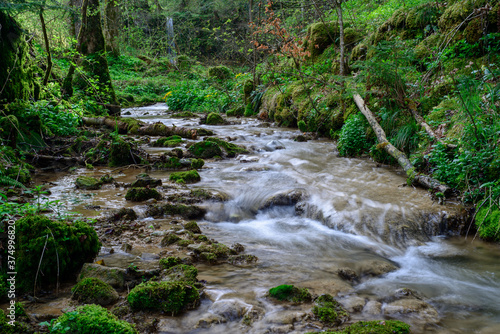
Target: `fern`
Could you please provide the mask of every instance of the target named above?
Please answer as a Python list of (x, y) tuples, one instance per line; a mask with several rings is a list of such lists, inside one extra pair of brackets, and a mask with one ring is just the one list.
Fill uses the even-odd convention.
[(10, 177), (2, 175), (0, 175), (0, 185), (4, 185), (18, 187), (26, 189), (26, 187), (20, 182)]

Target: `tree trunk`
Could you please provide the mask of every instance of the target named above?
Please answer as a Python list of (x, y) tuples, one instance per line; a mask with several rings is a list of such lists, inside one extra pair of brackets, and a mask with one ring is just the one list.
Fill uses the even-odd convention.
[(337, 12), (339, 21), (340, 39), (340, 75), (343, 76), (345, 75), (345, 44), (344, 31), (343, 16), (341, 4), (342, 4), (342, 0), (337, 0), (336, 5), (337, 3)]
[(376, 135), (378, 141), (383, 147), (386, 152), (398, 161), (399, 164), (407, 174), (409, 180), (413, 183), (417, 183), (425, 188), (434, 190), (438, 192), (441, 192), (446, 195), (450, 192), (450, 188), (445, 185), (443, 185), (436, 180), (426, 175), (417, 174), (414, 167), (404, 153), (400, 151), (387, 140), (385, 132), (378, 123), (373, 113), (369, 110), (361, 96), (358, 94), (354, 94), (353, 98), (360, 111), (363, 113)]
[(39, 16), (42, 28), (47, 56), (47, 66), (45, 74), (43, 81), (43, 86), (46, 86), (48, 82), (51, 73), (52, 67), (52, 61), (50, 47), (47, 31), (43, 14), (44, 9), (42, 6), (40, 9)]
[(107, 51), (109, 51), (116, 57), (120, 56), (119, 43), (119, 37), (120, 13), (118, 4), (117, 0), (106, 0), (105, 11), (105, 21), (106, 41)]
[(69, 27), (70, 35), (76, 40), (81, 27), (81, 16), (78, 14), (82, 11), (81, 10), (83, 4), (83, 0), (68, 0), (68, 5), (71, 9), (69, 17)]

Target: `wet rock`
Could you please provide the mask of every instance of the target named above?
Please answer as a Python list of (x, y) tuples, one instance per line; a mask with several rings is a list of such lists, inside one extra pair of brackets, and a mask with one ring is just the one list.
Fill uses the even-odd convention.
[(238, 159), (239, 162), (242, 163), (255, 163), (259, 161), (260, 160), (259, 157), (253, 156), (239, 156)]
[(292, 285), (279, 285), (269, 290), (268, 295), (273, 298), (282, 301), (287, 301), (297, 303), (306, 302), (312, 300), (312, 296), (307, 288), (299, 288)]
[(201, 230), (198, 225), (196, 221), (190, 221), (184, 225), (184, 228), (188, 231), (189, 231), (195, 234), (200, 234), (202, 233)]
[(271, 326), (266, 332), (263, 333), (268, 334), (285, 334), (290, 333), (294, 330), (294, 326), (291, 324), (287, 325), (275, 326)]
[(263, 209), (268, 208), (272, 206), (283, 206), (294, 205), (305, 198), (306, 194), (304, 190), (300, 189), (294, 189), (278, 193), (267, 199), (265, 201), (260, 207), (259, 209)]
[(366, 303), (365, 299), (361, 297), (353, 295), (354, 296), (349, 296), (345, 297), (340, 300), (339, 301), (346, 310), (351, 313), (360, 312), (362, 311)]
[(380, 302), (371, 300), (367, 302), (363, 309), (363, 313), (371, 315), (378, 315), (382, 313), (382, 305)]
[(388, 273), (397, 270), (398, 266), (394, 263), (387, 260), (367, 260), (361, 262), (357, 264), (359, 269), (358, 271), (361, 277), (366, 276), (377, 277)]
[(121, 245), (120, 249), (125, 252), (129, 253), (132, 249), (132, 245), (128, 244), (129, 243), (125, 243)]
[(430, 322), (437, 323), (439, 320), (439, 315), (437, 311), (429, 304), (421, 300), (415, 299), (402, 299), (393, 302), (384, 306), (383, 309), (384, 314), (389, 315), (403, 314), (408, 315), (414, 316), (420, 319)]
[(126, 270), (121, 268), (113, 267), (108, 267), (96, 264), (90, 263), (85, 263), (83, 266), (81, 271), (77, 278), (77, 282), (81, 280), (88, 277), (92, 277), (97, 278), (115, 288), (120, 290), (124, 288), (125, 284), (125, 280)]
[(179, 264), (182, 264), (182, 259), (179, 257), (175, 257), (171, 256), (171, 257), (164, 258), (159, 261), (160, 268), (163, 269), (168, 269), (173, 267)]
[(155, 189), (145, 188), (130, 188), (127, 192), (125, 199), (130, 201), (137, 202), (145, 201), (149, 199), (154, 199), (158, 200), (162, 198), (161, 194)]
[(161, 243), (160, 243), (162, 247), (165, 247), (173, 244), (181, 240), (181, 238), (175, 234), (169, 234), (162, 239)]
[(276, 140), (274, 140), (269, 142), (264, 146), (264, 150), (268, 151), (269, 152), (277, 150), (285, 149), (285, 148), (284, 144)]
[(97, 190), (101, 188), (102, 184), (100, 180), (96, 178), (92, 177), (85, 176), (81, 176), (77, 178), (75, 182), (76, 188), (86, 190)]
[(338, 326), (343, 323), (349, 320), (349, 314), (332, 296), (328, 294), (324, 294), (319, 296), (315, 301), (315, 305), (312, 311), (318, 320), (325, 324), (329, 326)]
[(137, 219), (137, 215), (135, 211), (133, 209), (129, 208), (122, 208), (120, 209), (111, 211), (110, 215), (106, 218), (107, 221), (112, 222), (123, 220), (130, 221), (136, 220)]
[(306, 313), (293, 311), (283, 311), (281, 312), (274, 312), (270, 314), (266, 314), (265, 319), (268, 322), (274, 324), (280, 324), (293, 325), (295, 322), (300, 321), (306, 317), (307, 315)]
[(145, 187), (154, 188), (162, 185), (162, 181), (159, 179), (155, 179), (146, 174), (140, 174), (136, 176), (136, 181), (134, 181), (131, 185), (132, 188), (136, 188), (141, 187), (139, 188)]
[(318, 295), (323, 294), (330, 294), (334, 296), (341, 292), (344, 293), (354, 290), (351, 285), (345, 281), (338, 279), (323, 279), (319, 280), (308, 281), (301, 283), (302, 286), (306, 287), (313, 293)]
[(418, 292), (412, 289), (406, 288), (402, 288), (397, 290), (396, 291), (394, 295), (394, 296), (399, 299), (406, 298), (420, 299), (421, 301), (423, 298), (423, 296)]
[(495, 334), (500, 333), (500, 325), (495, 325), (491, 326), (484, 328), (479, 331), (479, 334)]
[(251, 309), (252, 305), (248, 304), (236, 299), (222, 299), (224, 300), (219, 300), (213, 303), (209, 309), (210, 312), (223, 318), (229, 321), (232, 321), (240, 319)]
[(231, 249), (232, 249), (237, 253), (239, 254), (240, 253), (244, 251), (245, 250), (244, 246), (239, 243), (234, 243), (231, 245)]
[(228, 257), (228, 263), (232, 264), (233, 265), (246, 265), (255, 263), (259, 260), (256, 256), (248, 254), (243, 254), (245, 255), (232, 255)]
[(196, 328), (208, 328), (215, 324), (225, 323), (227, 321), (222, 316), (211, 313), (206, 313), (206, 314), (202, 316), (202, 318), (198, 320), (198, 322), (196, 326)]
[(92, 277), (88, 277), (79, 281), (72, 289), (72, 299), (84, 304), (97, 304), (103, 306), (109, 305), (115, 303), (119, 298), (117, 291), (110, 285), (97, 278)]
[(190, 191), (189, 196), (201, 200), (210, 200), (219, 202), (223, 202), (228, 200), (230, 196), (223, 192), (203, 189), (194, 189)]
[(196, 170), (189, 170), (191, 171), (181, 172), (175, 172), (171, 174), (170, 175), (169, 180), (174, 182), (181, 183), (189, 183), (187, 184), (199, 182), (201, 178), (199, 174)]
[(354, 282), (358, 280), (358, 276), (356, 272), (353, 269), (349, 268), (340, 268), (337, 271), (337, 275), (338, 273), (339, 277), (347, 281)]
[(210, 125), (222, 125), (226, 124), (226, 122), (220, 114), (213, 112), (209, 114), (208, 115), (206, 119), (205, 124)]
[(164, 205), (150, 205), (145, 213), (149, 217), (160, 217), (164, 215), (180, 216), (187, 219), (192, 219), (201, 218), (206, 214), (206, 210), (200, 207), (192, 205), (174, 204), (168, 203)]
[(198, 142), (189, 147), (189, 152), (193, 154), (195, 157), (204, 159), (208, 159), (213, 158), (217, 156), (221, 157), (223, 155), (221, 149), (218, 144), (210, 141), (201, 141), (203, 142)]
[(164, 276), (164, 281), (180, 281), (187, 282), (193, 285), (197, 280), (198, 271), (193, 265), (178, 264), (166, 270)]
[(295, 137), (294, 140), (294, 141), (299, 142), (306, 142), (309, 140), (303, 135), (299, 135)]

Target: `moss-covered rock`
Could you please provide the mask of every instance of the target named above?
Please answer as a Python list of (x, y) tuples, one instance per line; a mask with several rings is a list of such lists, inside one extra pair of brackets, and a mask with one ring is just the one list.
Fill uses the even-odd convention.
[(134, 326), (125, 321), (120, 320), (106, 309), (97, 305), (87, 305), (78, 307), (75, 311), (65, 313), (56, 320), (53, 325), (50, 332), (59, 334), (68, 333), (91, 334), (99, 333), (114, 334), (136, 334), (138, 333)]
[(81, 176), (76, 179), (75, 184), (76, 188), (80, 189), (89, 190), (97, 190), (101, 188), (102, 184), (101, 180), (93, 177), (85, 176)]
[(154, 188), (162, 185), (162, 181), (159, 179), (155, 179), (150, 176), (146, 174), (140, 174), (136, 176), (136, 181), (134, 181), (131, 185), (132, 188), (143, 187), (147, 187)]
[(170, 173), (169, 180), (172, 181), (179, 183), (195, 183), (200, 181), (202, 179), (196, 170), (189, 170), (191, 171), (181, 172), (175, 172), (171, 174)]
[(231, 78), (232, 76), (231, 70), (227, 67), (225, 66), (216, 66), (208, 69), (208, 76), (219, 80), (227, 80)]
[(180, 264), (182, 264), (182, 259), (178, 257), (174, 257), (173, 256), (169, 257), (160, 259), (159, 264), (161, 269), (168, 269)]
[(121, 209), (113, 211), (110, 216), (109, 215), (108, 221), (117, 221), (121, 220), (132, 221), (136, 219), (137, 219), (137, 215), (135, 211), (131, 208), (121, 208)]
[(205, 163), (203, 159), (192, 159), (191, 162), (191, 168), (192, 168), (196, 170), (201, 169), (204, 165)]
[(168, 203), (164, 205), (153, 205), (149, 207), (146, 213), (149, 216), (156, 217), (160, 217), (164, 215), (175, 216), (180, 216), (184, 218), (191, 219), (201, 218), (206, 214), (206, 210), (200, 207), (192, 205), (177, 204)]
[(352, 62), (359, 60), (366, 60), (366, 56), (368, 51), (368, 47), (367, 45), (363, 43), (360, 43), (354, 47), (351, 52), (350, 58)]
[(85, 263), (83, 266), (81, 271), (77, 278), (79, 282), (81, 280), (87, 278), (96, 278), (110, 285), (116, 289), (123, 289), (125, 286), (125, 280), (126, 270), (121, 268), (113, 267), (109, 267), (101, 265), (94, 263)]
[(109, 159), (109, 163), (110, 167), (123, 166), (137, 163), (133, 156), (132, 147), (130, 143), (126, 141), (119, 137), (115, 137), (112, 141), (110, 149)]
[(345, 322), (349, 319), (349, 315), (345, 309), (330, 295), (325, 294), (318, 297), (315, 301), (315, 305), (312, 311), (315, 316), (322, 322), (328, 325), (333, 326), (338, 326)]
[(161, 244), (162, 247), (168, 246), (176, 243), (181, 239), (178, 235), (171, 233), (170, 233), (163, 238), (160, 244)]
[(329, 22), (325, 23), (320, 22), (311, 24), (308, 28), (307, 33), (305, 38), (304, 45), (305, 49), (310, 52), (311, 58), (314, 59), (318, 56), (330, 45), (334, 43), (336, 39), (339, 35), (339, 28), (337, 22)]
[(204, 141), (211, 142), (215, 143), (226, 152), (227, 156), (231, 158), (236, 156), (236, 155), (241, 153), (242, 154), (249, 153), (247, 149), (243, 147), (237, 145), (214, 137), (208, 137), (210, 138), (205, 138)]
[[(20, 219), (16, 223), (17, 251), (16, 255), (17, 287), (18, 291), (33, 291), (35, 277), (37, 276), (37, 286), (45, 287), (57, 281), (59, 272), (59, 280), (73, 278), (80, 269), (84, 263), (93, 261), (100, 249), (101, 245), (94, 229), (86, 223), (79, 221), (71, 222), (57, 222), (43, 216), (32, 216)], [(36, 275), (39, 269), (44, 275)]]
[(410, 326), (403, 322), (396, 320), (377, 320), (375, 321), (360, 321), (353, 324), (339, 331), (331, 331), (323, 332), (326, 334), (392, 334), (410, 334)]
[(89, 277), (81, 280), (72, 288), (72, 299), (85, 304), (97, 304), (103, 306), (109, 305), (114, 303), (118, 300), (119, 296), (117, 292), (108, 284), (104, 282), (97, 278), (93, 278)]
[(288, 301), (297, 303), (311, 301), (312, 297), (308, 289), (304, 288), (298, 288), (292, 285), (281, 285), (270, 289), (268, 293), (270, 297), (277, 299), (281, 301)]
[(191, 265), (178, 264), (166, 270), (165, 275), (165, 280), (172, 281), (182, 281), (188, 283), (193, 284), (197, 282), (197, 278), (198, 272), (197, 268)]
[(170, 313), (175, 315), (187, 309), (196, 307), (199, 302), (200, 296), (197, 288), (182, 281), (167, 281), (163, 282), (149, 281), (138, 285), (128, 295), (127, 299), (133, 310), (156, 310)]
[(226, 113), (227, 118), (228, 117), (243, 116), (245, 111), (245, 107), (241, 105), (239, 106), (238, 106), (228, 110)]
[(203, 142), (198, 142), (189, 147), (189, 152), (190, 152), (195, 156), (198, 158), (208, 159), (211, 158), (218, 156), (222, 156), (222, 151), (220, 147), (216, 143), (209, 141), (201, 141)]
[(173, 135), (175, 136), (166, 137), (162, 137), (156, 140), (151, 146), (156, 147), (177, 147), (181, 145), (184, 141), (181, 136)]
[(189, 231), (195, 234), (201, 234), (201, 230), (198, 225), (196, 221), (191, 221), (185, 224), (184, 223), (184, 228), (188, 231)]
[(145, 201), (149, 199), (156, 199), (158, 200), (162, 198), (161, 194), (155, 189), (147, 188), (130, 188), (127, 192), (125, 199), (130, 201), (137, 202)]
[(209, 125), (222, 125), (226, 123), (222, 116), (219, 114), (215, 112), (209, 113), (206, 119), (206, 124)]
[[(448, 31), (454, 28), (459, 24), (465, 20), (472, 11), (474, 7), (476, 1), (472, 0), (461, 0), (447, 6), (445, 11), (441, 16), (438, 23), (439, 29), (444, 32)], [(479, 5), (479, 3), (476, 4)]]

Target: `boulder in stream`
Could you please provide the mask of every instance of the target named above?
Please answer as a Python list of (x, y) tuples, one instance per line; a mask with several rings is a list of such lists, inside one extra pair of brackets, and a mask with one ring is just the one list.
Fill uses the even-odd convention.
[(93, 177), (87, 176), (81, 176), (77, 178), (75, 182), (76, 188), (86, 190), (97, 190), (101, 188), (102, 184), (101, 180)]
[(269, 152), (278, 150), (285, 149), (285, 145), (279, 141), (276, 140), (272, 140), (265, 145), (263, 149)]
[(114, 303), (118, 300), (119, 296), (116, 290), (110, 285), (97, 278), (93, 277), (88, 277), (79, 281), (72, 289), (72, 299), (84, 304), (97, 304), (103, 306), (109, 305)]
[(162, 198), (161, 194), (155, 189), (141, 187), (139, 188), (130, 188), (127, 192), (125, 199), (134, 202), (140, 202), (145, 201), (150, 199), (154, 199), (158, 200)]
[(285, 206), (294, 205), (303, 200), (307, 196), (304, 190), (300, 189), (289, 190), (280, 192), (265, 200), (263, 204), (259, 208), (260, 210), (274, 206)]
[(389, 315), (395, 315), (400, 314), (409, 315), (428, 322), (433, 323), (437, 323), (439, 320), (439, 315), (436, 309), (429, 304), (421, 300), (408, 298), (409, 299), (401, 299), (388, 304), (383, 307), (384, 314)]
[(136, 176), (136, 181), (134, 181), (131, 185), (132, 188), (140, 188), (145, 187), (154, 188), (162, 185), (162, 181), (159, 179), (155, 179), (150, 176), (147, 174), (142, 173)]
[(116, 289), (122, 290), (125, 286), (125, 282), (126, 270), (121, 268), (115, 267), (108, 267), (101, 265), (93, 263), (85, 263), (83, 266), (81, 271), (77, 278), (78, 281), (91, 277), (93, 278), (97, 278), (106, 283), (110, 285)]

